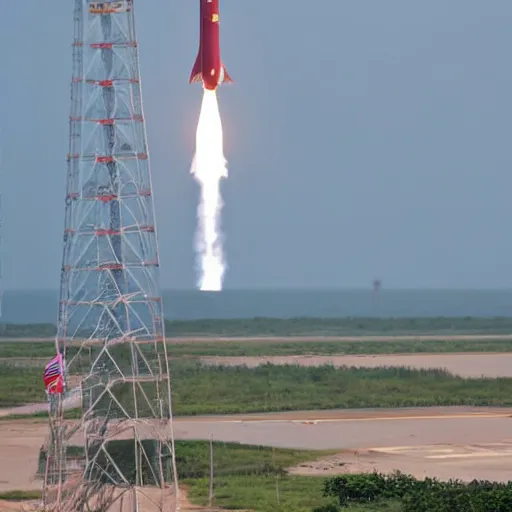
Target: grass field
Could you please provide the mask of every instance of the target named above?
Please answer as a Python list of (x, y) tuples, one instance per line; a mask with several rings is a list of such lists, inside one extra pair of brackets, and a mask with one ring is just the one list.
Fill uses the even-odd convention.
[(21, 368), (8, 364), (0, 364), (0, 407), (11, 407), (33, 402), (40, 402), (44, 400), (44, 387), (42, 379), (42, 372), (40, 368)]
[(473, 334), (508, 333), (512, 332), (512, 318), (505, 317), (487, 318), (464, 317), (456, 318), (437, 317), (411, 318), (368, 318), (362, 317), (346, 318), (315, 318), (301, 317), (288, 319), (268, 318), (204, 320), (190, 321), (166, 321), (166, 334), (171, 337), (203, 335), (234, 336), (295, 336), (308, 335), (331, 336), (380, 334), (384, 335), (415, 334), (460, 334), (464, 333)]
[[(215, 479), (214, 504), (229, 510), (235, 510), (239, 509), (260, 512), (311, 512), (315, 508), (336, 503), (332, 498), (323, 498), (322, 493), (324, 478), (318, 477), (284, 476), (277, 481), (276, 477), (262, 476), (225, 476)], [(188, 488), (190, 502), (202, 505), (208, 505), (208, 479), (191, 480), (184, 481)], [(400, 504), (395, 502), (380, 502), (375, 504), (349, 506), (345, 510), (364, 512), (377, 511), (396, 512), (400, 511)], [(279, 493), (279, 503), (277, 496), (277, 484)]]
[[(213, 446), (214, 474), (214, 504), (232, 510), (240, 508), (253, 510), (257, 512), (311, 512), (314, 508), (333, 503), (335, 499), (323, 497), (323, 485), (326, 478), (320, 477), (287, 476), (286, 468), (333, 453), (328, 451), (311, 451), (276, 449), (266, 447), (214, 442)], [(208, 505), (210, 462), (209, 442), (201, 441), (176, 441), (176, 461), (181, 485), (187, 488), (190, 502), (200, 505)], [(13, 491), (0, 495), (0, 499), (16, 501), (24, 499), (39, 499), (40, 491)], [(351, 506), (348, 510), (361, 511), (385, 510), (392, 512), (400, 510), (393, 505), (380, 502), (378, 509), (373, 506)]]
[[(210, 319), (187, 321), (165, 321), (167, 337), (208, 336), (302, 336), (316, 335), (321, 336), (368, 335), (445, 334), (508, 334), (512, 332), (512, 317), (479, 318), (473, 317), (450, 318), (446, 317), (388, 318), (343, 317), (339, 318), (314, 318), (304, 317), (284, 319), (263, 317), (243, 319)], [(57, 328), (51, 324), (0, 324), (0, 338), (29, 338), (54, 337)]]
[(41, 491), (27, 491), (16, 490), (0, 493), (0, 500), (11, 501), (15, 501), (15, 502), (19, 501), (28, 500), (37, 500), (41, 498)]
[[(486, 405), (505, 406), (512, 405), (512, 378), (484, 379), (466, 379), (454, 376), (442, 370), (415, 370), (397, 367), (385, 368), (335, 368), (330, 366), (314, 367), (263, 365), (256, 368), (219, 366), (209, 367), (193, 362), (177, 362), (173, 367), (173, 408), (176, 415), (239, 413), (293, 410), (380, 407), (468, 405)], [(44, 396), (40, 369), (28, 368), (23, 370), (3, 363), (0, 367), (0, 407), (42, 401)]]
[[(228, 510), (249, 509), (255, 512), (310, 512), (315, 508), (327, 505), (336, 502), (331, 498), (323, 498), (322, 493), (324, 478), (318, 477), (283, 476), (278, 479), (274, 476), (239, 476), (227, 475), (215, 478), (214, 497), (213, 503)], [(204, 478), (180, 480), (180, 484), (188, 490), (189, 500), (196, 505), (208, 506), (209, 486), (209, 480)], [(345, 509), (355, 512), (374, 512), (379, 511), (400, 512), (400, 503), (388, 502), (380, 502), (376, 504), (350, 506)], [(0, 500), (12, 501), (37, 500), (41, 497), (41, 491), (13, 491), (0, 494)], [(279, 492), (279, 503), (278, 505), (276, 488)]]
[(343, 408), (386, 407), (441, 405), (512, 405), (512, 379), (472, 380), (455, 377), (443, 371), (427, 371), (398, 368), (367, 369), (361, 368), (306, 367), (265, 365), (252, 369), (241, 367), (226, 367), (206, 368), (200, 365), (188, 365), (175, 372), (174, 403), (177, 414), (239, 413), (246, 412)]
[(19, 338), (34, 337), (32, 338), (49, 337), (54, 336), (56, 332), (56, 327), (52, 324), (0, 324), (0, 338)]
[[(214, 443), (214, 504), (229, 509), (249, 509), (258, 512), (310, 512), (316, 507), (333, 503), (333, 498), (324, 498), (322, 493), (324, 478), (320, 477), (287, 476), (285, 469), (302, 462), (313, 460), (333, 452), (323, 452), (275, 449), (264, 447), (247, 446), (230, 443)], [(209, 492), (209, 447), (207, 442), (178, 442), (176, 447), (178, 471), (183, 482), (188, 488), (190, 501), (200, 505), (207, 505)], [(383, 508), (381, 503), (379, 509), (370, 507), (354, 507), (349, 510), (387, 510), (391, 512), (399, 508)], [(279, 501), (277, 497), (276, 486), (278, 487)]]
[[(271, 356), (304, 355), (308, 354), (319, 355), (345, 354), (349, 355), (370, 354), (426, 353), (491, 352), (512, 352), (512, 340), (448, 340), (422, 341), (394, 341), (386, 342), (372, 341), (350, 342), (341, 341), (301, 342), (284, 342), (280, 343), (260, 341), (210, 343), (188, 343), (170, 344), (168, 351), (171, 357), (196, 356)], [(0, 355), (2, 349), (0, 344)]]
[[(170, 358), (208, 356), (259, 356), (314, 355), (322, 355), (345, 354), (349, 355), (368, 354), (429, 353), (495, 352), (499, 353), (512, 352), (512, 340), (459, 340), (448, 339), (440, 340), (417, 341), (413, 340), (381, 341), (364, 341), (350, 342), (346, 341), (288, 342), (245, 341), (241, 342), (228, 341), (220, 342), (168, 343), (168, 351)], [(0, 358), (51, 358), (55, 353), (54, 343), (35, 343), (3, 342), (0, 345)], [(26, 360), (27, 366), (31, 362)]]
[[(316, 460), (321, 457), (337, 453), (336, 451), (311, 451), (273, 448), (264, 446), (244, 445), (236, 443), (213, 442), (214, 468), (215, 475), (219, 476), (276, 475), (285, 473), (287, 468), (294, 466), (302, 462)], [(208, 477), (210, 473), (210, 449), (208, 441), (186, 441), (178, 440), (176, 444), (176, 461), (179, 473), (181, 479), (199, 478), (199, 479)]]

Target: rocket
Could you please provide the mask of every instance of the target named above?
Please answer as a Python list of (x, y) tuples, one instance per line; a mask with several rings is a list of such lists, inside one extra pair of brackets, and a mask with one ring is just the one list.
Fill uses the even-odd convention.
[(223, 64), (220, 56), (219, 19), (219, 0), (200, 0), (200, 41), (198, 54), (190, 76), (189, 83), (202, 82), (205, 89), (214, 90), (222, 83), (232, 83), (232, 80), (228, 74)]

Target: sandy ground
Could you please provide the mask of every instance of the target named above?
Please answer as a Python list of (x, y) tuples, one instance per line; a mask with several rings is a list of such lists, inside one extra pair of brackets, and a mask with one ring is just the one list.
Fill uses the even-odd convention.
[[(293, 473), (308, 474), (332, 474), (349, 471), (387, 471), (398, 469), (419, 476), (427, 475), (448, 478), (506, 480), (510, 478), (510, 458), (512, 454), (512, 408), (449, 408), (377, 410), (312, 411), (247, 415), (183, 418), (175, 419), (175, 435), (177, 439), (208, 439), (211, 435), (216, 440), (305, 449), (335, 449), (341, 451), (338, 455), (316, 462), (293, 468)], [(43, 482), (34, 478), (39, 450), (48, 433), (47, 423), (40, 420), (13, 420), (0, 422), (0, 491), (40, 489)]]
[[(35, 501), (9, 502), (11, 501), (0, 500), (0, 512), (19, 512), (32, 511), (36, 512), (38, 509), (39, 503)], [(219, 512), (225, 509), (203, 507), (193, 504), (189, 501), (187, 491), (185, 488), (180, 488), (180, 510), (183, 512), (202, 511), (213, 512)], [(138, 507), (139, 512), (154, 511), (154, 506), (150, 504), (149, 506), (144, 506), (144, 499), (142, 499)], [(170, 510), (174, 510), (174, 500), (171, 504), (168, 499), (166, 503)], [(118, 508), (108, 512), (121, 512), (120, 508), (123, 504), (119, 504)], [(129, 504), (125, 501), (124, 506)]]
[(271, 363), (276, 365), (293, 364), (304, 366), (316, 366), (330, 364), (338, 367), (343, 366), (369, 367), (394, 366), (403, 366), (415, 368), (444, 368), (451, 373), (466, 377), (477, 378), (483, 376), (492, 378), (501, 377), (512, 377), (512, 353), (444, 353), (440, 354), (397, 354), (375, 355), (330, 355), (326, 356), (312, 355), (288, 356), (279, 356), (209, 357), (200, 357), (202, 363), (214, 365), (230, 365), (234, 366), (245, 365), (252, 367), (267, 363)]
[(302, 464), (291, 469), (290, 473), (300, 475), (323, 475), (328, 476), (342, 473), (356, 473), (377, 471), (388, 473), (399, 469), (418, 478), (435, 477), (445, 480), (456, 478), (467, 481), (477, 478), (502, 481), (509, 481), (510, 457), (512, 457), (512, 441), (501, 443), (484, 443), (465, 445), (442, 444), (419, 446), (401, 446), (385, 448), (375, 448), (341, 452), (342, 453), (313, 462)]
[(31, 504), (31, 502), (23, 501), (25, 502), (11, 502), (3, 500), (0, 500), (0, 512), (5, 512), (24, 511), (24, 508), (29, 508)]

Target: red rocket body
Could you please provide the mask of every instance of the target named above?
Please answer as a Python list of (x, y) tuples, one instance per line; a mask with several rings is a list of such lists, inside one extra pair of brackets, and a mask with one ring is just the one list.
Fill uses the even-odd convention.
[(220, 55), (219, 5), (219, 0), (200, 0), (200, 41), (198, 54), (190, 76), (189, 83), (199, 82), (202, 81), (204, 88), (211, 90), (215, 90), (220, 83), (232, 82), (222, 62)]

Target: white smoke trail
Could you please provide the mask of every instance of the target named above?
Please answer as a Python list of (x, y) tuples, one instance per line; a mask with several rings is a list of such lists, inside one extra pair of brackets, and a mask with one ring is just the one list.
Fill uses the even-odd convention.
[(199, 275), (197, 285), (201, 291), (221, 291), (226, 267), (224, 258), (222, 234), (220, 226), (221, 214), (223, 203), (220, 191), (220, 179), (228, 177), (227, 163), (223, 153), (223, 135), (221, 119), (217, 100), (216, 91), (204, 89), (204, 92), (196, 134), (196, 152), (192, 163), (191, 172), (201, 188), (200, 201), (197, 212), (198, 220), (195, 245)]

